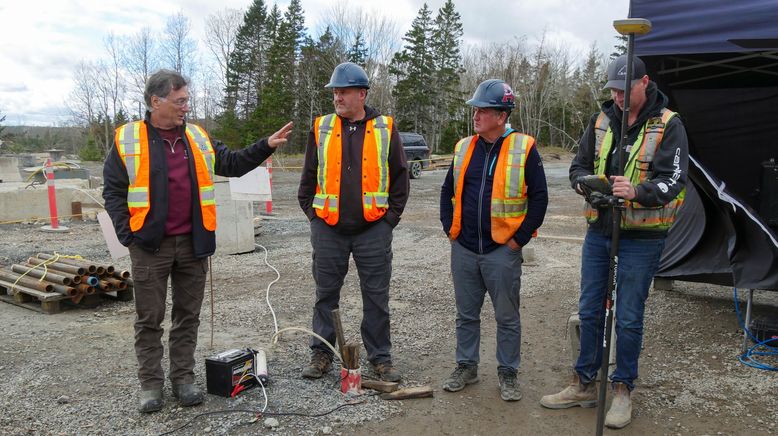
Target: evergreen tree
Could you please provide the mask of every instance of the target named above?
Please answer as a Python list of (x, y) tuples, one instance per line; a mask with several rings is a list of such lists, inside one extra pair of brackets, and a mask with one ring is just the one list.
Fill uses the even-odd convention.
[(266, 74), (267, 81), (263, 87), (262, 101), (251, 120), (250, 126), (254, 131), (263, 135), (272, 132), (287, 122), (290, 118), (295, 119), (300, 118), (297, 109), (296, 76), (295, 72), (301, 41), (304, 41), (305, 32), (303, 12), (299, 0), (292, 0), (283, 18), (275, 5), (269, 19), (270, 23), (277, 22), (268, 54)]
[[(462, 62), (460, 48), (463, 31), (460, 14), (455, 10), (453, 0), (447, 0), (445, 4), (439, 9), (431, 39), (431, 52), (434, 65), (433, 81), (435, 92), (434, 104), (432, 109), (433, 119), (429, 140), (433, 149), (436, 153), (442, 145), (448, 150), (464, 131), (460, 128), (462, 121), (469, 122), (468, 118), (463, 108), (464, 100), (460, 92), (460, 74), (464, 72), (461, 66)], [(446, 138), (442, 137), (444, 131)]]
[(618, 35), (615, 37), (616, 41), (613, 50), (614, 50), (610, 55), (610, 59), (614, 59), (624, 54), (626, 54), (627, 50), (628, 40), (628, 36), (624, 35)]
[(230, 56), (226, 73), (227, 83), (223, 105), (225, 111), (235, 112), (234, 116), (238, 118), (247, 119), (249, 114), (258, 106), (262, 89), (266, 59), (265, 54), (268, 45), (267, 12), (264, 0), (254, 0), (244, 15), (244, 21), (237, 33), (235, 48)]
[(295, 129), (295, 134), (299, 134), (300, 143), (304, 143), (307, 132), (307, 127), (311, 125), (316, 116), (333, 112), (332, 91), (323, 87), (328, 83), (333, 70), (346, 56), (342, 42), (335, 37), (328, 26), (316, 42), (309, 38), (303, 46), (301, 52), (301, 58), (298, 71), (298, 81), (300, 109), (299, 129)]
[(361, 31), (357, 31), (354, 42), (347, 54), (347, 58), (349, 62), (352, 62), (363, 67), (365, 67), (368, 51), (365, 43), (363, 34)]
[(402, 51), (395, 53), (390, 66), (390, 73), (396, 77), (396, 84), (392, 94), (395, 99), (396, 117), (399, 130), (408, 130), (424, 134), (431, 127), (434, 84), (433, 75), (434, 67), (431, 54), (430, 40), (432, 33), (432, 26), (431, 11), (425, 3), (412, 23), (411, 29), (403, 37), (405, 44)]

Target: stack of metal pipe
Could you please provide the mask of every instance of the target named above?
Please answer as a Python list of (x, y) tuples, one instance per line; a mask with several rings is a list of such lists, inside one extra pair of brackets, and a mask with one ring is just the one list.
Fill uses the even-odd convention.
[(45, 300), (54, 299), (59, 293), (63, 298), (69, 298), (75, 303), (79, 303), (84, 296), (102, 292), (124, 291), (133, 284), (128, 271), (117, 271), (113, 265), (104, 265), (81, 258), (64, 257), (56, 254), (39, 253), (36, 257), (31, 257), (23, 264), (13, 264), (10, 268), (0, 269), (0, 285), (12, 292), (21, 292)]

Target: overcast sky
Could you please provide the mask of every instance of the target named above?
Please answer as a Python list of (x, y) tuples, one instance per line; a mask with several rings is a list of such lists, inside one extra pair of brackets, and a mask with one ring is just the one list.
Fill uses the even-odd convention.
[[(145, 26), (162, 31), (168, 16), (181, 12), (190, 19), (194, 38), (198, 40), (198, 49), (205, 58), (208, 50), (203, 43), (204, 20), (209, 15), (225, 8), (246, 9), (252, 0), (139, 0), (127, 1), (103, 0), (1, 0), (0, 8), (0, 114), (8, 115), (4, 125), (57, 125), (69, 119), (65, 103), (73, 87), (73, 72), (79, 61), (107, 58), (102, 39), (111, 31), (117, 36), (132, 35)], [(583, 57), (592, 43), (596, 43), (601, 52), (610, 53), (616, 34), (612, 26), (613, 19), (627, 18), (628, 0), (454, 0), (462, 19), (465, 43), (472, 44), (494, 41), (499, 42), (525, 37), (531, 44), (545, 33), (548, 41), (570, 47), (572, 55)], [(373, 4), (385, 6), (374, 13), (384, 14), (397, 23), (402, 37), (424, 2), (420, 0), (363, 1), (337, 0), (353, 7), (363, 7), (370, 12)], [(319, 22), (336, 0), (302, 0), (308, 32), (314, 36), (320, 35)], [(435, 15), (445, 0), (430, 0), (426, 2)], [(285, 11), (289, 0), (280, 0), (276, 3)]]

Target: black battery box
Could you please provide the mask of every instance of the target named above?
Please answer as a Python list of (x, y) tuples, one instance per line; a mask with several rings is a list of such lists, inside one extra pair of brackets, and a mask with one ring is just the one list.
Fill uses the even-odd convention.
[(230, 397), (236, 386), (241, 383), (245, 389), (256, 386), (257, 382), (253, 374), (256, 374), (256, 364), (255, 353), (249, 349), (231, 349), (206, 358), (205, 362), (207, 390), (208, 393), (225, 397)]
[[(778, 338), (778, 317), (772, 317), (768, 318), (756, 318), (751, 320), (749, 328), (754, 337), (756, 337), (761, 342), (773, 338)], [(778, 339), (767, 342), (766, 345), (778, 348)]]

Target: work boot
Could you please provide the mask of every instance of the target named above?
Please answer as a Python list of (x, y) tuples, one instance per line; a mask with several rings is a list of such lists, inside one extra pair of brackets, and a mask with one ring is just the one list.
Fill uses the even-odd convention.
[(471, 365), (459, 362), (457, 367), (447, 379), (443, 383), (443, 389), (450, 392), (456, 392), (462, 390), (467, 385), (476, 383), (479, 381), (478, 374), (478, 365)]
[(498, 371), (500, 394), (503, 401), (518, 401), (523, 397), (519, 387), (516, 370), (510, 369), (502, 369)]
[(194, 406), (202, 403), (204, 399), (204, 393), (194, 383), (173, 385), (173, 396), (178, 398), (179, 404), (185, 407)]
[(329, 372), (332, 366), (332, 357), (326, 352), (319, 350), (314, 350), (311, 356), (310, 364), (302, 371), (302, 377), (312, 379), (317, 379), (322, 377), (324, 373)]
[(612, 402), (605, 419), (605, 426), (610, 428), (619, 429), (628, 425), (631, 421), (631, 414), (632, 410), (631, 399), (631, 394), (627, 386), (622, 383), (612, 383)]
[(595, 382), (587, 384), (582, 384), (579, 376), (575, 374), (569, 386), (557, 394), (543, 396), (539, 403), (544, 407), (552, 409), (562, 409), (577, 406), (585, 408), (595, 407), (597, 402), (597, 391)]
[(163, 400), (162, 387), (158, 388), (146, 390), (141, 390), (140, 395), (139, 412), (144, 413), (150, 413), (158, 411), (162, 409), (164, 404)]
[(372, 368), (375, 373), (381, 380), (389, 382), (397, 382), (401, 381), (401, 373), (395, 368), (393, 366), (391, 360), (390, 361), (372, 364)]

